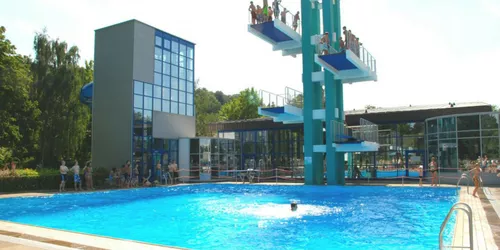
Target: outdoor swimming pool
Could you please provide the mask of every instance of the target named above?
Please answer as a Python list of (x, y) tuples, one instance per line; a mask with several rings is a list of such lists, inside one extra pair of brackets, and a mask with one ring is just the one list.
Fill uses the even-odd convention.
[[(34, 198), (12, 198), (0, 200), (0, 219), (14, 222), (159, 244), (197, 249), (271, 249), (402, 249), (437, 249), (440, 224), (457, 198), (456, 188), (418, 188), (362, 186), (346, 187), (322, 186), (275, 186), (253, 185), (204, 184), (198, 185), (73, 194), (66, 194)], [(300, 204), (297, 212), (290, 211), (290, 200), (296, 200)]]

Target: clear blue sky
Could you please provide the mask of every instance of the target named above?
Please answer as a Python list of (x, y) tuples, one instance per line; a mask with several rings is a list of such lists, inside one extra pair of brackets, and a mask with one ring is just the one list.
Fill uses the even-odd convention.
[[(342, 0), (342, 24), (352, 30), (377, 59), (379, 81), (348, 85), (344, 87), (346, 109), (361, 108), (368, 104), (385, 107), (456, 102), (482, 101), (500, 105), (499, 78), (496, 73), (500, 71), (500, 0)], [(20, 54), (32, 54), (33, 34), (46, 27), (52, 37), (59, 38), (79, 47), (82, 59), (87, 60), (93, 59), (94, 30), (103, 27), (134, 18), (196, 43), (196, 78), (200, 78), (201, 86), (213, 90), (221, 90), (227, 93), (236, 93), (248, 86), (283, 94), (285, 85), (302, 90), (301, 75), (301, 58), (282, 57), (279, 52), (272, 52), (270, 46), (247, 32), (248, 15), (247, 10), (249, 1), (221, 0), (217, 1), (197, 0), (156, 0), (131, 1), (105, 0), (70, 1), (57, 0), (18, 0), (4, 2), (0, 11), (0, 24), (7, 27), (7, 36), (17, 47)], [(300, 0), (283, 0), (283, 4), (294, 12), (299, 9)]]

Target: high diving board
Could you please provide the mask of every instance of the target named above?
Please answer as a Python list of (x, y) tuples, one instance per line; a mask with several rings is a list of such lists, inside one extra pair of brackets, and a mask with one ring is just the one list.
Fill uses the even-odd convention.
[(283, 56), (291, 55), (294, 56), (302, 53), (301, 35), (292, 28), (287, 25), (276, 18), (275, 20), (261, 23), (259, 24), (252, 24), (248, 25), (248, 31), (254, 35), (265, 41), (273, 46), (273, 51), (282, 51)]
[(327, 70), (334, 74), (336, 78), (342, 80), (343, 83), (348, 83), (368, 81), (377, 81), (376, 65), (376, 61), (365, 49), (361, 47), (360, 52), (362, 58), (359, 58), (355, 53), (350, 50), (344, 50), (341, 52), (324, 55), (315, 55), (315, 62)]
[(282, 122), (286, 124), (297, 123), (302, 123), (303, 121), (303, 113), (302, 109), (291, 105), (283, 105), (285, 106), (277, 107), (259, 107), (258, 110), (258, 114), (263, 116), (272, 117), (274, 122)]

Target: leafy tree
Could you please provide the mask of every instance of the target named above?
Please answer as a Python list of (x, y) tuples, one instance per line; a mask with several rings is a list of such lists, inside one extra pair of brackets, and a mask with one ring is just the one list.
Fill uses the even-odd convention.
[(196, 83), (195, 96), (196, 122), (196, 136), (210, 136), (210, 132), (207, 126), (211, 123), (217, 122), (218, 118), (218, 113), (221, 107), (220, 103), (213, 92), (209, 91), (205, 88), (198, 88), (199, 84), (199, 79)]
[(220, 120), (235, 120), (250, 119), (259, 117), (258, 112), (258, 107), (262, 104), (258, 94), (253, 87), (250, 89), (246, 89), (240, 92), (239, 96), (233, 99), (224, 105), (222, 107), (219, 113)]
[[(86, 84), (90, 75), (89, 69), (92, 63), (89, 63), (88, 68), (84, 69), (78, 65), (80, 57), (78, 48), (75, 46), (69, 48), (65, 42), (51, 39), (45, 31), (36, 34), (34, 41), (35, 58), (32, 67), (34, 78), (33, 94), (39, 104), (40, 109), (42, 113), (41, 118), (42, 125), (40, 133), (40, 143), (41, 151), (39, 156), (44, 163), (50, 165), (56, 165), (56, 162), (62, 158), (75, 158), (80, 150), (85, 140), (87, 134), (90, 117), (90, 113), (87, 107), (79, 103), (79, 93), (82, 86)], [(82, 161), (88, 159), (79, 159)]]
[[(40, 111), (37, 106), (37, 102), (30, 99), (30, 86), (32, 79), (29, 66), (29, 60), (16, 53), (16, 48), (5, 36), (6, 29), (0, 26), (0, 146), (3, 152), (10, 152), (8, 157), (27, 158), (32, 157), (34, 152), (38, 149), (37, 141), (40, 123), (39, 121)], [(7, 162), (10, 159), (2, 159)]]
[(293, 98), (292, 99), (289, 103), (289, 105), (290, 105), (301, 108), (303, 107), (303, 96), (304, 95), (300, 94), (298, 95)]
[(216, 91), (214, 95), (221, 105), (223, 105), (229, 101), (233, 97), (229, 95), (225, 95), (222, 91)]

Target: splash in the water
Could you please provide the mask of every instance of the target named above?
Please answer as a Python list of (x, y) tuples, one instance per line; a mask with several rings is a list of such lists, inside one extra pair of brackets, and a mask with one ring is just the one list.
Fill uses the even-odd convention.
[(247, 215), (251, 215), (259, 217), (268, 218), (280, 219), (291, 218), (299, 218), (305, 216), (320, 216), (333, 213), (338, 213), (342, 210), (339, 208), (332, 208), (324, 206), (301, 204), (297, 207), (299, 208), (295, 211), (291, 211), (290, 204), (279, 204), (269, 203), (271, 204), (256, 205), (252, 205), (246, 208), (240, 209), (239, 213)]

